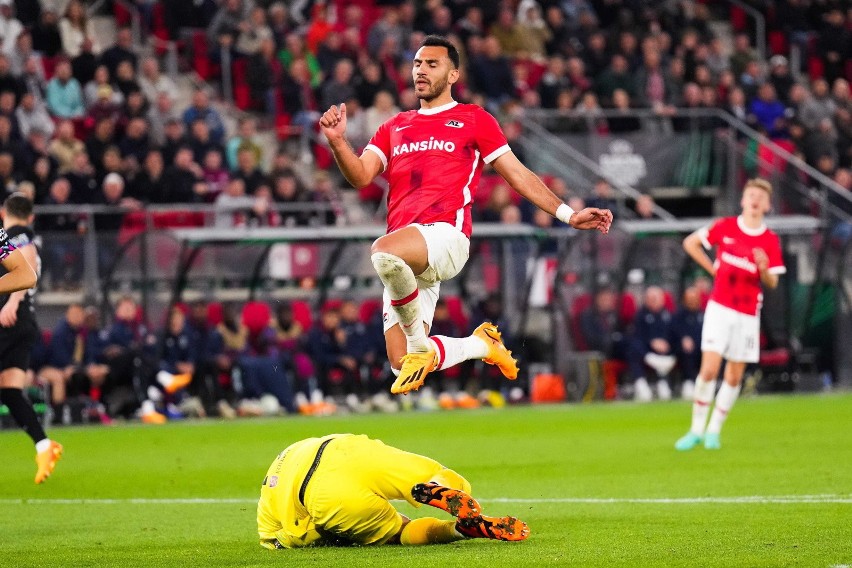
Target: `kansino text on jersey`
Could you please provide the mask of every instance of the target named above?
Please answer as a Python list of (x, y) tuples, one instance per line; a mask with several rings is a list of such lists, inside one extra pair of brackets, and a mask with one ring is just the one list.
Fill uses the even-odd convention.
[(405, 143), (393, 147), (392, 152), (392, 156), (397, 156), (408, 153), (417, 151), (438, 150), (442, 150), (448, 152), (453, 152), (456, 148), (455, 142), (449, 141), (437, 140), (431, 137), (428, 141), (424, 141)]

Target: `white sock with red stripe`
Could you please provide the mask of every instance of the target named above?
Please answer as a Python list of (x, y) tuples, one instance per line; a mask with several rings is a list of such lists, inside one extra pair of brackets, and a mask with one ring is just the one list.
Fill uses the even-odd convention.
[(421, 316), (419, 296), (415, 276), (411, 268), (398, 256), (378, 251), (371, 256), (371, 260), (377, 273), (389, 294), (391, 301), (391, 307), (398, 316), (400, 327), (406, 336), (408, 353), (429, 351), (430, 347)]
[(462, 338), (453, 338), (445, 336), (432, 336), (430, 338), (437, 351), (439, 361), (436, 370), (443, 370), (454, 366), (464, 361), (475, 359), (482, 359), (488, 355), (488, 345), (482, 340), (475, 336), (470, 336)]
[(723, 382), (716, 397), (714, 409), (707, 427), (707, 433), (720, 433), (722, 427), (730, 411), (734, 405), (738, 397), (740, 390), (739, 386), (734, 387), (730, 386), (727, 382)]
[(705, 381), (701, 376), (697, 377), (694, 389), (694, 399), (692, 413), (692, 422), (690, 430), (693, 433), (700, 436), (704, 434), (711, 402), (712, 402), (717, 380)]

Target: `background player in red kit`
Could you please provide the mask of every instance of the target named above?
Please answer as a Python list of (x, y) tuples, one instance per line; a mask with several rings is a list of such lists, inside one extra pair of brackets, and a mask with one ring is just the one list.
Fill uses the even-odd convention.
[[(772, 186), (768, 181), (757, 178), (745, 183), (741, 203), (743, 213), (739, 216), (719, 219), (710, 226), (698, 230), (684, 239), (683, 248), (698, 264), (714, 276), (714, 286), (706, 309), (702, 331), (702, 360), (696, 383), (690, 431), (675, 443), (676, 450), (690, 450), (703, 441), (706, 449), (719, 449), (721, 427), (737, 398), (746, 364), (759, 361), (760, 311), (762, 300), (762, 285), (771, 288), (777, 287), (779, 275), (786, 272), (778, 236), (764, 225), (764, 216), (769, 211)], [(715, 399), (715, 405), (709, 423), (705, 426), (723, 357), (726, 362), (723, 382)], [(716, 261), (712, 262), (701, 246), (707, 249), (716, 248)]]
[(385, 341), (391, 366), (398, 375), (391, 390), (396, 394), (418, 389), (429, 372), (476, 358), (498, 366), (505, 377), (516, 379), (518, 369), (493, 323), (482, 323), (469, 338), (427, 337), (441, 281), (454, 277), (468, 260), (472, 197), (484, 164), (490, 164), (517, 192), (548, 213), (577, 229), (597, 229), (607, 234), (612, 221), (612, 212), (590, 207), (576, 213), (551, 192), (536, 175), (521, 164), (511, 151), (495, 119), (480, 107), (453, 101), (450, 88), (459, 78), (459, 55), (452, 43), (440, 36), (428, 36), (415, 55), (412, 72), (415, 92), (421, 102), (420, 110), (400, 113), (379, 128), (360, 157), (355, 154), (345, 138), (346, 106), (332, 106), (320, 119), (321, 130), (327, 138), (342, 174), (357, 189), (368, 184), (378, 175), (386, 171), (389, 180), (388, 207), (388, 233), (373, 243), (371, 260), (384, 286)]

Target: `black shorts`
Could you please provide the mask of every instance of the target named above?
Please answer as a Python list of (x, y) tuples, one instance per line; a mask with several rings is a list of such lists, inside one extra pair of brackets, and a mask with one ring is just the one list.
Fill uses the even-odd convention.
[(39, 330), (35, 322), (31, 320), (20, 321), (10, 328), (0, 328), (0, 371), (13, 368), (18, 368), (25, 371), (29, 369), (31, 353), (38, 339)]

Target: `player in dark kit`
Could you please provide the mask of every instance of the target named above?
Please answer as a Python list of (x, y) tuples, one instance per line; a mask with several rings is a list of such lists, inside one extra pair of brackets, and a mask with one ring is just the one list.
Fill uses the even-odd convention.
[[(10, 284), (17, 287), (0, 286), (0, 342), (0, 399), (8, 408), (11, 415), (33, 440), (36, 447), (37, 471), (34, 482), (40, 484), (50, 475), (61, 456), (63, 449), (61, 445), (47, 437), (30, 402), (23, 395), (30, 355), (39, 333), (35, 318), (33, 299), (40, 263), (38, 252), (34, 243), (34, 234), (31, 227), (33, 219), (33, 203), (21, 193), (14, 193), (5, 200), (2, 211), (4, 230), (0, 230), (0, 258), (7, 273), (0, 278), (0, 285)], [(32, 277), (26, 280), (15, 272), (21, 271), (26, 272), (28, 267)]]
[(535, 174), (519, 163), (494, 117), (476, 105), (456, 103), (450, 89), (459, 79), (459, 53), (453, 44), (441, 36), (427, 36), (413, 59), (412, 78), (420, 109), (397, 114), (380, 126), (360, 156), (355, 154), (346, 139), (346, 105), (328, 108), (319, 122), (343, 176), (355, 187), (364, 187), (382, 172), (389, 178), (387, 234), (374, 242), (370, 259), (385, 288), (383, 303), (384, 329), (389, 360), (397, 378), (390, 391), (403, 394), (420, 388), (428, 374), (475, 358), (497, 366), (508, 379), (517, 378), (518, 366), (504, 345), (496, 325), (486, 321), (467, 338), (428, 336), (441, 283), (458, 275), (469, 258), (470, 248), (472, 199), (484, 165), (489, 163), (515, 191), (543, 210), (576, 229), (595, 229), (607, 234), (612, 221), (612, 212), (591, 207), (576, 212), (550, 191)]

